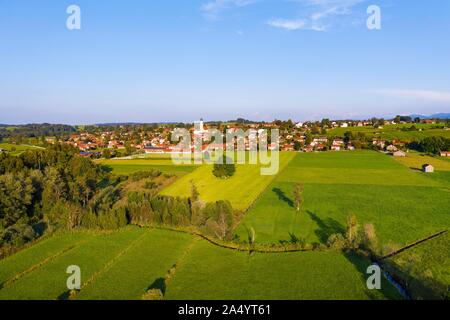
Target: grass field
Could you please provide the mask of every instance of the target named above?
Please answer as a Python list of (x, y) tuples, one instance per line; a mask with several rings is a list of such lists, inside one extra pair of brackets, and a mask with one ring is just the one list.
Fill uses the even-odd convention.
[(27, 150), (35, 150), (44, 149), (44, 148), (36, 146), (28, 145), (19, 145), (7, 143), (0, 143), (0, 149), (4, 149), (4, 150), (8, 151), (9, 154), (14, 155), (18, 155), (22, 153)]
[[(212, 173), (213, 165), (203, 165), (191, 173), (183, 177), (162, 191), (164, 195), (187, 197), (190, 196), (190, 190), (191, 186), (190, 181), (194, 182), (200, 194), (200, 198), (205, 201), (229, 200), (234, 208), (241, 210), (246, 210), (258, 196), (269, 184), (273, 180), (275, 176), (263, 176), (260, 171), (261, 165), (246, 165), (236, 165), (236, 173), (229, 179), (220, 179), (215, 177)], [(280, 153), (280, 172), (284, 168), (295, 155), (294, 153)]]
[(450, 233), (445, 234), (430, 240), (395, 256), (387, 261), (397, 268), (403, 271), (403, 278), (410, 286), (416, 298), (426, 298), (435, 297), (436, 292), (440, 292), (443, 296), (447, 292), (447, 298), (450, 297), (448, 290), (450, 283)]
[(112, 169), (113, 173), (118, 174), (128, 175), (132, 173), (140, 171), (157, 170), (161, 171), (163, 173), (170, 173), (175, 175), (180, 176), (187, 174), (195, 170), (197, 167), (193, 165), (174, 165), (170, 158), (157, 156), (155, 157), (149, 157), (145, 159), (117, 160), (114, 159), (110, 160), (101, 160), (96, 162)]
[[(74, 243), (75, 247), (65, 252), (39, 267), (31, 272), (25, 273), (16, 281), (9, 285), (4, 286), (0, 291), (0, 299), (46, 299), (53, 300), (63, 296), (67, 292), (66, 281), (68, 276), (65, 272), (67, 267), (71, 265), (77, 265), (81, 268), (84, 281), (86, 281), (105, 266), (105, 264), (119, 254), (125, 248), (130, 245), (143, 235), (143, 231), (136, 229), (119, 232), (108, 235), (104, 235), (92, 237), (90, 234), (80, 234)], [(0, 269), (11, 263), (9, 258), (0, 263)], [(29, 263), (29, 268), (33, 267), (33, 263)], [(33, 248), (27, 250), (33, 250)]]
[(370, 127), (360, 127), (336, 128), (328, 131), (327, 135), (331, 137), (338, 136), (343, 137), (345, 132), (349, 131), (354, 132), (361, 132), (370, 138), (377, 138), (391, 140), (411, 141), (416, 140), (420, 140), (426, 137), (437, 136), (442, 136), (450, 138), (450, 130), (444, 130), (444, 124), (414, 124), (416, 128), (423, 131), (402, 131), (401, 128), (410, 128), (413, 124), (408, 124), (406, 125), (389, 125), (385, 126), (381, 129)]
[(290, 300), (299, 299), (363, 299), (398, 298), (397, 294), (388, 283), (383, 283), (384, 292), (367, 291), (363, 273), (367, 267), (367, 262), (354, 257), (345, 257), (343, 254), (332, 252), (287, 253), (279, 254), (257, 254), (251, 255), (224, 250), (204, 242), (198, 242), (192, 250), (191, 256), (178, 267), (174, 278), (169, 284), (167, 292), (167, 299), (286, 299)]
[(406, 157), (396, 157), (395, 160), (412, 169), (417, 170), (422, 170), (422, 165), (426, 164), (430, 164), (434, 166), (435, 170), (440, 171), (450, 171), (450, 161), (443, 161), (441, 157), (433, 157), (425, 155), (415, 152), (409, 152)]
[[(355, 214), (360, 224), (367, 223), (374, 224), (382, 244), (405, 244), (450, 227), (450, 217), (447, 210), (450, 206), (449, 187), (445, 177), (429, 176), (409, 169), (388, 156), (380, 153), (360, 151), (351, 153), (298, 154), (264, 192), (242, 221), (236, 232), (244, 240), (246, 235), (245, 226), (255, 228), (257, 242), (268, 243), (283, 241), (289, 241), (292, 237), (303, 238), (308, 242), (325, 243), (331, 234), (344, 231), (348, 214)], [(295, 210), (293, 204), (293, 189), (296, 182), (305, 184), (304, 199), (301, 212)]]
[[(4, 260), (0, 261), (0, 271), (3, 286), (0, 290), (0, 299), (41, 299), (50, 300), (67, 298), (66, 280), (68, 276), (65, 269), (70, 265), (77, 265), (81, 267), (82, 288), (75, 299), (140, 299), (148, 288), (160, 288), (167, 299), (306, 299), (379, 299), (400, 297), (388, 283), (383, 283), (383, 291), (367, 291), (365, 281), (365, 271), (368, 261), (334, 252), (324, 252), (264, 254), (251, 255), (217, 247), (190, 235), (161, 230), (129, 228), (110, 234), (76, 233), (68, 235), (55, 236)], [(174, 271), (168, 279), (167, 272), (171, 267)]]

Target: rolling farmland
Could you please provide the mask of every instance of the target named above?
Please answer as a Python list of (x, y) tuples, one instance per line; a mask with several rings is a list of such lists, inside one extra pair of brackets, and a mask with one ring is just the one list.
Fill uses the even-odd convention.
[[(2, 272), (2, 287), (0, 291), (0, 299), (67, 299), (66, 278), (66, 267), (75, 263), (80, 266), (82, 273), (82, 288), (73, 299), (140, 299), (148, 288), (158, 288), (164, 293), (166, 299), (339, 299), (376, 299), (399, 298), (399, 296), (387, 282), (383, 284), (384, 291), (370, 292), (366, 289), (363, 271), (368, 263), (360, 258), (345, 255), (335, 252), (320, 252), (277, 254), (248, 254), (218, 247), (190, 235), (161, 230), (130, 228), (111, 234), (74, 233), (69, 236), (55, 236), (0, 262), (0, 270), (10, 270), (20, 261), (23, 271), (15, 278), (13, 272)], [(44, 252), (52, 259), (35, 260)], [(167, 277), (167, 272), (172, 269), (171, 277)], [(60, 244), (60, 248), (55, 248), (56, 243)], [(59, 250), (60, 254), (54, 254)]]
[[(325, 243), (331, 234), (344, 231), (348, 214), (355, 214), (361, 224), (370, 223), (375, 225), (379, 238), (383, 244), (404, 244), (450, 227), (450, 217), (446, 208), (450, 208), (449, 185), (444, 179), (438, 179), (409, 169), (388, 156), (380, 153), (362, 151), (353, 153), (299, 154), (265, 191), (253, 208), (246, 215), (237, 231), (238, 236), (245, 237), (245, 226), (255, 228), (257, 242), (269, 243), (289, 240), (292, 235), (310, 242)], [(296, 182), (305, 184), (304, 202), (301, 212), (297, 212), (293, 206), (292, 191)]]
[[(193, 181), (199, 191), (202, 200), (207, 201), (229, 200), (234, 208), (241, 210), (246, 210), (258, 196), (269, 184), (273, 180), (274, 176), (264, 176), (260, 174), (261, 165), (237, 165), (235, 175), (229, 179), (220, 179), (213, 176), (211, 165), (203, 165), (192, 173), (183, 177), (169, 187), (162, 191), (163, 195), (189, 197), (190, 193), (190, 181)], [(280, 173), (294, 156), (294, 153), (280, 153)]]
[[(79, 265), (82, 271), (82, 289), (72, 299), (141, 299), (148, 289), (159, 289), (166, 299), (396, 299), (401, 297), (390, 284), (384, 281), (382, 291), (367, 291), (365, 284), (365, 270), (370, 261), (352, 254), (326, 249), (306, 252), (286, 253), (257, 253), (241, 252), (216, 246), (194, 235), (166, 230), (129, 227), (113, 232), (91, 232), (81, 231), (57, 235), (40, 241), (31, 247), (0, 261), (0, 299), (68, 299), (70, 294), (66, 287), (66, 266)], [(218, 179), (213, 176), (211, 165), (180, 167), (173, 166), (170, 160), (161, 158), (101, 161), (118, 173), (124, 174), (163, 167), (169, 172), (182, 171), (177, 180), (162, 191), (164, 195), (189, 196), (190, 181), (194, 181), (199, 190), (201, 199), (206, 201), (229, 200), (234, 208), (244, 211), (245, 215), (235, 231), (238, 241), (244, 241), (247, 236), (246, 226), (255, 229), (255, 242), (259, 244), (277, 245), (299, 239), (311, 244), (325, 244), (331, 234), (345, 232), (347, 215), (356, 214), (359, 224), (372, 223), (382, 245), (393, 248), (410, 243), (450, 227), (450, 218), (447, 211), (450, 204), (447, 162), (433, 158), (438, 169), (436, 173), (427, 175), (413, 168), (424, 158), (413, 157), (399, 160), (383, 154), (370, 151), (355, 152), (301, 153), (281, 153), (281, 168), (277, 176), (260, 176), (260, 166), (238, 165), (236, 174), (231, 179)], [(413, 272), (419, 277), (432, 273), (440, 283), (448, 282), (445, 266), (445, 255), (428, 256), (431, 252), (420, 248), (433, 247), (432, 252), (441, 252), (449, 245), (436, 238), (436, 242), (424, 244), (393, 259), (388, 262), (401, 270), (411, 254), (418, 262)], [(293, 206), (293, 188), (296, 182), (304, 184), (303, 203), (300, 213)]]

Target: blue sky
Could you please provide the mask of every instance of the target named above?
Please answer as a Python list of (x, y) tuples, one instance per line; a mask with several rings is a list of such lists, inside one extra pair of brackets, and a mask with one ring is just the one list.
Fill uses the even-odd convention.
[[(444, 0), (368, 0), (107, 0), (27, 0), (0, 0), (0, 123), (50, 122), (83, 124), (105, 122), (123, 122), (192, 121), (201, 117), (210, 120), (244, 117), (259, 120), (283, 119), (360, 118), (400, 114), (450, 112), (450, 1)], [(366, 27), (368, 5), (379, 5), (382, 15), (382, 30), (371, 30)], [(67, 7), (76, 3), (81, 9), (81, 30), (66, 29)]]

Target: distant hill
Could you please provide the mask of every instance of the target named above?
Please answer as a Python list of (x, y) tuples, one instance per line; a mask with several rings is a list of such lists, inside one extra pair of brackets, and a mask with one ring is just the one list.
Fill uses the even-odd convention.
[(411, 115), (411, 116), (413, 119), (419, 117), (417, 118), (424, 119), (450, 119), (450, 113), (436, 113), (438, 114), (428, 115), (430, 116), (422, 115)]

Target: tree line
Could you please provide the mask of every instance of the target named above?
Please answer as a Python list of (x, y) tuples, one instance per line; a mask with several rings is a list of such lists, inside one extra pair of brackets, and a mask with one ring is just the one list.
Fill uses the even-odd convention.
[[(223, 201), (212, 203), (203, 202), (194, 185), (191, 197), (182, 199), (158, 195), (159, 185), (154, 179), (166, 179), (160, 171), (137, 172), (129, 176), (118, 176), (89, 159), (80, 157), (77, 150), (69, 145), (55, 144), (44, 150), (29, 150), (16, 157), (5, 153), (0, 154), (0, 255), (37, 238), (46, 232), (62, 229), (88, 228), (93, 229), (116, 229), (130, 224), (149, 225), (191, 226), (204, 233), (224, 240), (230, 238), (235, 213), (229, 202)], [(136, 191), (127, 191), (126, 185), (142, 181), (142, 187)]]

